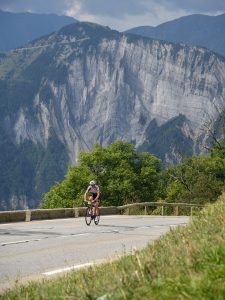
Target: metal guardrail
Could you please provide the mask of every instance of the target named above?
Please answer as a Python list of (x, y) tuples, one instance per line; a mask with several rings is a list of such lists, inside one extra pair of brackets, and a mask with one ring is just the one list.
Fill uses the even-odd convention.
[(147, 207), (161, 207), (161, 215), (164, 216), (164, 207), (174, 207), (174, 214), (175, 216), (179, 216), (180, 208), (185, 207), (189, 207), (190, 209), (190, 216), (194, 215), (193, 214), (193, 208), (203, 208), (207, 206), (205, 205), (198, 204), (184, 203), (175, 203), (157, 202), (144, 202), (140, 203), (137, 203), (129, 204), (117, 207), (120, 210), (128, 209), (128, 213), (129, 215), (129, 210), (130, 208), (139, 207), (144, 207), (145, 214), (147, 214)]
[[(73, 208), (68, 208), (46, 209), (34, 209), (28, 210), (6, 211), (0, 212), (0, 223), (26, 221), (50, 219), (68, 218), (84, 216), (86, 209), (81, 207), (77, 207)], [(165, 212), (164, 207), (174, 207), (174, 215), (178, 217), (181, 207), (190, 207), (190, 215), (192, 216), (193, 212), (193, 208), (197, 207), (198, 208), (202, 208), (207, 205), (194, 204), (182, 203), (176, 203), (154, 202), (143, 202), (141, 203), (137, 203), (129, 204), (121, 206), (101, 207), (101, 215), (113, 215), (120, 214), (123, 210), (127, 209), (129, 214), (129, 209), (136, 207), (144, 207), (144, 212), (147, 216), (147, 207), (161, 207), (161, 215), (164, 216)]]
[[(24, 210), (10, 211), (6, 211), (0, 212), (0, 223), (15, 222), (25, 221), (28, 222), (34, 220), (54, 219), (65, 218), (75, 218), (86, 215), (85, 214), (86, 208), (82, 207), (77, 207), (73, 208), (67, 208), (45, 209), (38, 209)], [(101, 210), (101, 214), (104, 215), (118, 214), (119, 210), (115, 207), (102, 207)]]

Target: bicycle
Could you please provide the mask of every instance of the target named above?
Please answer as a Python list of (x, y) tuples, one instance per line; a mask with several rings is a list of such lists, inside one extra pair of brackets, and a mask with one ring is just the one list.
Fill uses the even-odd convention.
[(98, 207), (98, 211), (97, 215), (96, 212), (95, 208), (96, 202), (94, 201), (90, 203), (88, 203), (88, 206), (86, 210), (85, 217), (85, 221), (88, 226), (90, 225), (92, 220), (94, 220), (95, 225), (98, 225), (100, 220), (100, 210)]

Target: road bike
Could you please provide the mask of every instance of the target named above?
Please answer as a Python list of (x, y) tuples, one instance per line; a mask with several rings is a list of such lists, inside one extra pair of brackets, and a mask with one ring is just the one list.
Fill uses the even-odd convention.
[(99, 225), (98, 224), (100, 220), (100, 211), (99, 207), (98, 210), (97, 214), (96, 211), (95, 207), (96, 203), (94, 200), (93, 202), (86, 204), (88, 205), (85, 213), (85, 221), (88, 226), (90, 225), (92, 220), (94, 221), (95, 225)]

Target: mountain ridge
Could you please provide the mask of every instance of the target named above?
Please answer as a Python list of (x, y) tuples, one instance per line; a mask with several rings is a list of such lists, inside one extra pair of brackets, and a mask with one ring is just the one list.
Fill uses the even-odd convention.
[(142, 35), (148, 37), (150, 37), (177, 43), (183, 43), (189, 45), (195, 45), (201, 47), (205, 47), (225, 57), (225, 39), (223, 33), (225, 29), (225, 13), (215, 16), (211, 16), (196, 14), (186, 16), (170, 21), (166, 22), (154, 27), (152, 26), (141, 26), (130, 29), (124, 32)]
[[(95, 142), (105, 146), (118, 139), (134, 142), (138, 149), (152, 152), (160, 157), (166, 163), (179, 162), (181, 152), (184, 156), (202, 152), (199, 145), (206, 139), (200, 128), (210, 115), (217, 120), (219, 107), (224, 104), (225, 86), (225, 61), (218, 55), (206, 49), (177, 44), (120, 33), (92, 23), (78, 23), (69, 26), (26, 46), (26, 49), (19, 49), (0, 58), (0, 89), (5, 92), (0, 94), (0, 112), (1, 116), (0, 127), (3, 132), (0, 136), (0, 145), (6, 145), (0, 159), (2, 172), (0, 183), (5, 187), (0, 189), (1, 209), (12, 208), (36, 207), (40, 201), (40, 197), (57, 181), (62, 180), (68, 164), (77, 164), (80, 150), (90, 151)], [(16, 176), (8, 177), (14, 172)]]
[(39, 37), (53, 32), (58, 30), (62, 27), (71, 23), (78, 22), (78, 21), (71, 17), (63, 16), (59, 16), (55, 14), (37, 14), (28, 12), (20, 13), (14, 13), (6, 11), (0, 10), (0, 51), (6, 52), (21, 46)]

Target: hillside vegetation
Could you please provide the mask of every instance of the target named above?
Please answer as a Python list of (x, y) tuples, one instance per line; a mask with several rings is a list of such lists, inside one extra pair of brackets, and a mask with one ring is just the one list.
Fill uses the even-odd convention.
[(52, 281), (44, 281), (40, 283), (31, 283), (25, 287), (19, 287), (5, 294), (2, 299), (167, 299), (213, 299), (220, 300), (225, 299), (225, 195), (224, 193), (217, 202), (201, 212), (188, 226), (176, 228), (141, 251), (138, 251), (133, 255), (126, 256), (116, 261), (97, 267), (91, 268), (77, 272), (73, 272)]
[(89, 153), (81, 152), (79, 162), (79, 166), (71, 166), (65, 179), (61, 182), (56, 183), (49, 192), (45, 194), (41, 207), (46, 208), (67, 207), (80, 206), (82, 202), (84, 192), (88, 185), (89, 181), (95, 179), (100, 187), (103, 206), (112, 205), (116, 206), (130, 203), (150, 201), (181, 202), (203, 204), (215, 202), (218, 197), (223, 192), (225, 181), (225, 150), (224, 139), (220, 139), (212, 147), (209, 154), (204, 156), (194, 156), (186, 158), (178, 166), (169, 166), (162, 170), (161, 167), (161, 161), (155, 156), (146, 152), (139, 153), (136, 149), (134, 145), (127, 142), (117, 141), (106, 148), (96, 144), (93, 151)]

